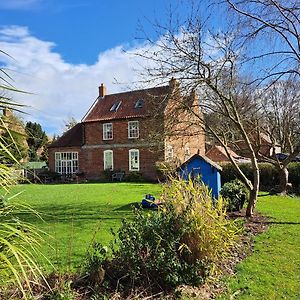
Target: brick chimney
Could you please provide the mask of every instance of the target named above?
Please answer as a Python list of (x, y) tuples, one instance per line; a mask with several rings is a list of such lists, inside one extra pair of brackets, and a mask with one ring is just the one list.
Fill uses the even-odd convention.
[(106, 88), (102, 82), (101, 85), (99, 87), (99, 97), (103, 98), (104, 96), (105, 98), (106, 92)]
[(172, 91), (179, 87), (179, 84), (177, 80), (176, 80), (173, 76), (169, 82), (169, 87), (170, 87)]
[(6, 107), (3, 109), (3, 116), (7, 117), (8, 118), (12, 116), (13, 114), (11, 109)]

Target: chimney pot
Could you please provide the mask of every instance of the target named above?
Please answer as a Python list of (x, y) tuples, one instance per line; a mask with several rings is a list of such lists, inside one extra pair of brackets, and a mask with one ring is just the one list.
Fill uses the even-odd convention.
[(102, 82), (101, 85), (99, 87), (99, 97), (103, 98), (104, 97), (106, 96), (106, 88), (104, 84)]
[(11, 109), (6, 107), (3, 109), (3, 116), (8, 117), (8, 118), (12, 116), (13, 114)]
[(178, 88), (179, 84), (177, 80), (173, 77), (172, 77), (169, 82), (169, 85), (172, 90), (175, 90), (173, 89)]

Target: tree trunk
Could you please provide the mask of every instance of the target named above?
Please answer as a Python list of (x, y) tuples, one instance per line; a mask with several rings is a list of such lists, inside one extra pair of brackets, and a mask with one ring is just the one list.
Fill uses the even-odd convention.
[(253, 181), (253, 187), (250, 191), (250, 193), (248, 205), (246, 211), (246, 217), (252, 217), (254, 209), (256, 205), (259, 189), (260, 176), (259, 171), (259, 170), (257, 163), (253, 171), (254, 180)]
[(278, 193), (282, 194), (286, 194), (287, 193), (288, 185), (288, 174), (289, 176), (288, 168), (286, 167), (281, 167), (279, 170), (279, 182)]

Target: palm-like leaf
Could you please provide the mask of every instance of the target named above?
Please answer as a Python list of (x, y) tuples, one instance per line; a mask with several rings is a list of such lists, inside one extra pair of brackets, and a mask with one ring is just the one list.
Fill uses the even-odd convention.
[[(9, 282), (18, 287), (25, 299), (28, 294), (32, 294), (32, 283), (40, 281), (43, 276), (41, 271), (36, 261), (36, 257), (40, 255), (38, 247), (42, 239), (39, 231), (32, 225), (18, 219), (18, 214), (30, 211), (30, 208), (20, 205), (13, 205), (10, 203), (12, 199), (7, 197), (11, 186), (17, 183), (17, 177), (16, 168), (20, 163), (14, 156), (10, 149), (12, 145), (18, 150), (18, 146), (12, 134), (5, 122), (1, 118), (0, 131), (0, 188), (1, 192), (0, 205), (0, 295)], [(16, 104), (6, 93), (10, 93), (22, 92), (9, 84), (10, 78), (6, 71), (0, 68), (0, 108), (8, 108), (19, 112), (23, 105)], [(4, 131), (10, 137), (9, 142), (3, 136)], [(8, 55), (1, 50), (0, 49), (0, 55)], [(8, 165), (7, 161), (11, 162)]]

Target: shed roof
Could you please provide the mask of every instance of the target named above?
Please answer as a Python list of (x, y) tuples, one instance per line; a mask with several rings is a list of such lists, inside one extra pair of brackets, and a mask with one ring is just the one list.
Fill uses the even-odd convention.
[(81, 123), (79, 123), (70, 129), (59, 138), (55, 141), (51, 143), (48, 147), (49, 148), (63, 147), (67, 147), (82, 146), (83, 144), (83, 126), (85, 126)]
[[(162, 86), (147, 89), (131, 91), (107, 95), (103, 97), (98, 97), (86, 115), (83, 119), (83, 122), (103, 121), (107, 120), (120, 119), (132, 118), (139, 117), (145, 117), (151, 114), (151, 111), (153, 111), (153, 106), (167, 96), (170, 90), (170, 86)], [(137, 100), (143, 100), (143, 105), (140, 107), (136, 107)], [(111, 110), (114, 104), (121, 103), (116, 111)]]
[(215, 168), (220, 171), (222, 171), (222, 167), (216, 163), (211, 160), (207, 157), (203, 155), (196, 154), (194, 155), (187, 160), (187, 161), (182, 164), (180, 168), (181, 168), (188, 164), (192, 161), (198, 158), (198, 159), (202, 159), (203, 160), (214, 167)]

